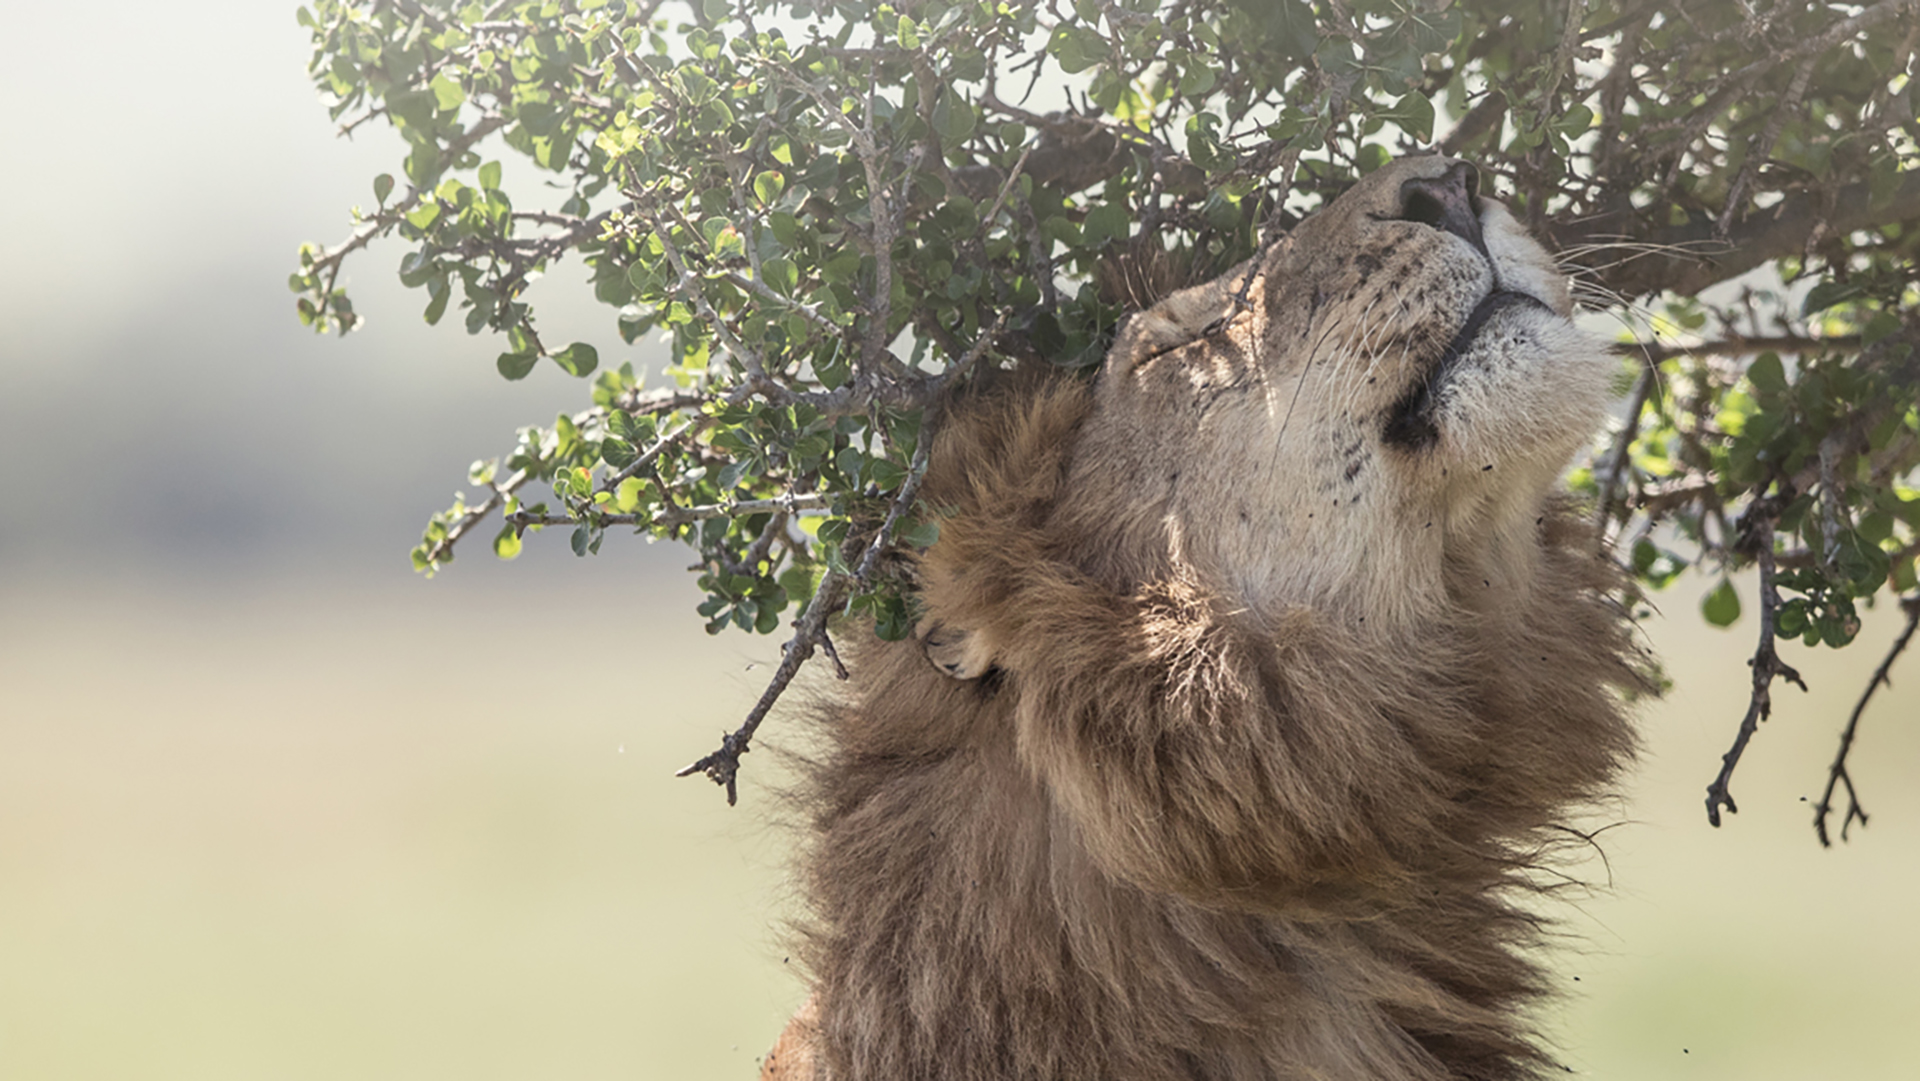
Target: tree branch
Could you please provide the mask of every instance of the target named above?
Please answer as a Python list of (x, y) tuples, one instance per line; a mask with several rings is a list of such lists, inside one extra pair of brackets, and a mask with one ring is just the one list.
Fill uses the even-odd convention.
[(751, 749), (751, 741), (759, 726), (819, 644), (825, 640), (829, 615), (840, 606), (848, 581), (847, 576), (830, 571), (823, 579), (801, 618), (795, 621), (796, 634), (783, 647), (784, 655), (772, 678), (746, 719), (735, 731), (724, 736), (719, 748), (677, 771), (674, 776), (683, 777), (703, 773), (725, 789), (729, 806), (737, 804), (737, 778), (740, 757)]
[(1836, 786), (1844, 784), (1848, 803), (1843, 819), (1840, 836), (1845, 842), (1851, 824), (1857, 820), (1864, 828), (1869, 818), (1861, 805), (1847, 762), (1861, 717), (1876, 691), (1882, 685), (1891, 686), (1889, 675), (1892, 665), (1907, 647), (1920, 623), (1920, 595), (1903, 599), (1900, 603), (1908, 621), (1871, 679), (1855, 707), (1841, 736), (1837, 753), (1831, 767), (1823, 795), (1814, 808), (1816, 833), (1823, 847), (1832, 847), (1827, 825)]
[(1867, 182), (1853, 183), (1832, 191), (1803, 191), (1787, 197), (1773, 207), (1745, 215), (1719, 236), (1716, 222), (1700, 216), (1684, 225), (1662, 228), (1645, 228), (1632, 210), (1547, 225), (1553, 247), (1563, 250), (1628, 235), (1651, 249), (1642, 257), (1591, 272), (1600, 284), (1626, 298), (1650, 295), (1665, 290), (1689, 296), (1781, 257), (1802, 254), (1809, 238), (1824, 222), (1826, 233), (1841, 235), (1920, 217), (1920, 172), (1909, 172), (1882, 204), (1874, 205)]
[(1655, 382), (1656, 362), (1649, 351), (1629, 396), (1624, 425), (1616, 440), (1607, 469), (1600, 488), (1595, 523), (1602, 551), (1607, 542), (1607, 525), (1618, 486), (1623, 475), (1631, 446), (1637, 437), (1644, 406)]
[(632, 513), (592, 514), (584, 517), (572, 515), (538, 514), (522, 511), (507, 515), (504, 520), (518, 528), (587, 524), (603, 526), (610, 525), (663, 528), (719, 517), (739, 517), (768, 512), (789, 514), (811, 510), (824, 510), (831, 505), (831, 496), (826, 493), (789, 494), (770, 498), (679, 507), (669, 506), (651, 514)]
[[(940, 418), (940, 400), (936, 397), (926, 408), (908, 475), (893, 499), (886, 516), (851, 574), (830, 570), (822, 580), (802, 617), (795, 622), (796, 634), (783, 647), (783, 658), (764, 692), (739, 728), (723, 737), (721, 747), (676, 772), (680, 778), (701, 772), (726, 789), (729, 806), (736, 804), (740, 756), (748, 752), (757, 729), (817, 647), (825, 650), (841, 680), (849, 677), (828, 636), (827, 622), (852, 587), (866, 588), (881, 555), (890, 546), (895, 528), (914, 503), (927, 469)], [(1004, 330), (1007, 318), (1004, 311), (991, 328), (984, 331), (965, 355), (932, 380), (936, 390), (943, 389), (965, 375), (991, 347)]]
[(1813, 337), (1794, 335), (1747, 337), (1738, 336), (1691, 344), (1648, 344), (1633, 342), (1616, 344), (1612, 350), (1619, 355), (1643, 355), (1651, 366), (1679, 356), (1712, 356), (1735, 357), (1771, 352), (1796, 354), (1827, 351), (1851, 352), (1862, 348), (1863, 342), (1859, 335), (1844, 335), (1829, 337)]
[(1474, 142), (1494, 128), (1504, 119), (1508, 104), (1506, 96), (1497, 89), (1489, 93), (1467, 112), (1438, 146), (1441, 153), (1451, 156), (1458, 154), (1460, 150)]
[(1737, 814), (1737, 807), (1729, 789), (1731, 777), (1758, 725), (1771, 715), (1771, 686), (1776, 676), (1807, 690), (1798, 672), (1780, 659), (1775, 648), (1775, 624), (1781, 603), (1775, 583), (1773, 536), (1780, 509), (1772, 500), (1757, 500), (1741, 518), (1741, 546), (1751, 546), (1756, 553), (1760, 571), (1760, 629), (1758, 646), (1751, 661), (1752, 690), (1748, 709), (1741, 722), (1734, 743), (1723, 757), (1722, 769), (1707, 789), (1706, 805), (1709, 822), (1716, 828), (1721, 825), (1720, 808)]

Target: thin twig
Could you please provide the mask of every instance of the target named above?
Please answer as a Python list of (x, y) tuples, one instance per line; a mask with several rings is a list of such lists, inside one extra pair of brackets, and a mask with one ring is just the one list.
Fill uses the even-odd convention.
[(1723, 757), (1722, 768), (1707, 790), (1706, 804), (1709, 822), (1717, 828), (1721, 823), (1720, 808), (1737, 814), (1737, 807), (1729, 789), (1730, 779), (1749, 741), (1771, 711), (1771, 685), (1778, 676), (1806, 691), (1806, 685), (1797, 671), (1780, 660), (1775, 648), (1775, 624), (1781, 603), (1775, 583), (1775, 571), (1772, 538), (1781, 508), (1773, 500), (1757, 500), (1741, 520), (1742, 545), (1750, 545), (1756, 553), (1760, 572), (1760, 629), (1758, 645), (1751, 661), (1752, 689), (1748, 710), (1742, 720), (1733, 745)]
[(739, 728), (724, 736), (720, 747), (676, 772), (677, 778), (702, 773), (725, 788), (729, 806), (737, 804), (737, 778), (740, 756), (749, 751), (752, 738), (763, 720), (825, 636), (828, 618), (839, 606), (849, 580), (846, 575), (830, 571), (823, 579), (801, 618), (795, 622), (796, 634), (784, 645), (784, 657), (762, 695)]
[(1795, 335), (1734, 337), (1691, 344), (1651, 344), (1632, 342), (1617, 344), (1612, 350), (1619, 354), (1643, 354), (1652, 365), (1680, 356), (1712, 356), (1735, 357), (1771, 352), (1796, 354), (1827, 351), (1848, 352), (1862, 349), (1863, 339), (1858, 335), (1838, 335), (1830, 337), (1815, 337)]
[(840, 658), (829, 632), (823, 630), (821, 634), (820, 643), (822, 650), (834, 668), (837, 679), (843, 681), (850, 680), (850, 673)]
[(1596, 532), (1602, 545), (1606, 543), (1607, 525), (1618, 486), (1623, 476), (1630, 449), (1637, 436), (1644, 407), (1655, 381), (1655, 364), (1649, 357), (1643, 364), (1630, 395), (1624, 426), (1618, 436), (1600, 488), (1595, 523)]
[(455, 544), (497, 508), (503, 505), (504, 500), (533, 476), (529, 470), (522, 469), (492, 488), (492, 495), (478, 507), (470, 508), (453, 526), (449, 527), (444, 537), (427, 553), (426, 558), (430, 563), (437, 564), (449, 558)]
[(592, 514), (585, 516), (546, 513), (540, 514), (522, 511), (506, 516), (506, 521), (520, 528), (584, 524), (668, 527), (719, 517), (740, 517), (763, 513), (794, 513), (828, 508), (832, 500), (827, 493), (799, 493), (763, 499), (664, 508), (651, 514), (635, 513)]
[(1030, 143), (1022, 152), (1000, 188), (996, 197), (980, 220), (982, 233), (991, 228), (994, 220), (1011, 195), (1035, 147)]
[(1827, 823), (1836, 786), (1845, 784), (1848, 802), (1839, 836), (1845, 841), (1852, 823), (1857, 821), (1864, 827), (1868, 822), (1868, 816), (1861, 804), (1847, 764), (1847, 760), (1864, 710), (1880, 686), (1891, 686), (1889, 675), (1892, 665), (1907, 647), (1920, 623), (1920, 595), (1902, 599), (1901, 606), (1907, 617), (1906, 625), (1873, 675), (1855, 707), (1841, 736), (1836, 756), (1829, 769), (1829, 776), (1821, 799), (1815, 806), (1815, 829), (1822, 847), (1831, 847)]

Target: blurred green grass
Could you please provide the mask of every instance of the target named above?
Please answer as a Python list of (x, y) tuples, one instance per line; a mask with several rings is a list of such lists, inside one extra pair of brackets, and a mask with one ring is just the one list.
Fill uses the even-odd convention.
[[(780, 867), (793, 836), (772, 823), (777, 756), (756, 755), (737, 810), (704, 782), (669, 777), (738, 716), (758, 689), (773, 642), (699, 634), (685, 583), (640, 580), (629, 604), (582, 612), (559, 605), (551, 575), (487, 574), (414, 588), (9, 589), (0, 652), (0, 884), (0, 1077), (27, 1079), (746, 1078), (802, 992), (783, 960), (779, 924), (792, 910)], [(1746, 637), (1699, 628), (1678, 596), (1675, 619), (1650, 625), (1680, 684), (1646, 715), (1649, 749), (1621, 826), (1604, 834), (1614, 885), (1583, 902), (1553, 963), (1571, 996), (1549, 1020), (1570, 1063), (1597, 1078), (1911, 1078), (1920, 1001), (1920, 938), (1913, 925), (1920, 815), (1911, 780), (1920, 762), (1908, 679), (1868, 717), (1857, 770), (1875, 820), (1847, 847), (1821, 852), (1806, 824), (1834, 731), (1894, 624), (1884, 610), (1871, 618), (1860, 650), (1804, 664), (1816, 694), (1787, 693), (1737, 778), (1743, 811), (1718, 833), (1705, 826), (1699, 795), (1741, 707)]]
[[(779, 859), (759, 787), (731, 814), (710, 784), (669, 776), (736, 719), (756, 677), (741, 660), (768, 643), (707, 640), (686, 604), (657, 603), (641, 590), (630, 610), (567, 614), (547, 595), (510, 584), (498, 589), (162, 594), (16, 592), (9, 597), (0, 678), (8, 700), (0, 747), (0, 1075), (12, 1079), (744, 1077), (801, 992), (782, 972), (773, 927), (781, 916)], [(514, 646), (516, 624), (551, 632)]]

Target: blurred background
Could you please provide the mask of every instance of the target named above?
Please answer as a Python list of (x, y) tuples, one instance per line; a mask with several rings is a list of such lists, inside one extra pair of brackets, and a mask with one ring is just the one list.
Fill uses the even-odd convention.
[[(803, 990), (784, 960), (783, 923), (795, 910), (782, 870), (795, 835), (777, 811), (778, 754), (753, 755), (737, 809), (705, 782), (670, 777), (743, 716), (779, 652), (775, 640), (702, 634), (686, 552), (615, 536), (589, 564), (551, 532), (506, 565), (471, 541), (461, 562), (429, 582), (406, 559), (428, 514), (447, 505), (472, 459), (505, 453), (515, 427), (585, 405), (585, 387), (546, 364), (515, 385), (493, 371), (497, 343), (419, 321), (424, 298), (397, 285), (398, 247), (376, 247), (347, 268), (365, 327), (342, 342), (300, 328), (284, 283), (300, 241), (338, 242), (378, 171), (397, 171), (399, 140), (374, 128), (340, 141), (304, 76), (309, 46), (289, 1), (23, 3), (8, 10), (0, 115), (0, 431), (10, 460), (0, 484), (0, 1078), (18, 1079), (748, 1078)], [(1569, 993), (1548, 1019), (1568, 1063), (1593, 1078), (1909, 1079), (1920, 1052), (1920, 725), (1920, 656), (1908, 657), (1867, 717), (1853, 762), (1873, 825), (1823, 852), (1809, 825), (1839, 728), (1899, 624), (1884, 606), (1844, 654), (1786, 649), (1813, 691), (1785, 690), (1735, 779), (1742, 812), (1717, 832), (1705, 824), (1702, 794), (1745, 706), (1752, 620), (1715, 632), (1696, 615), (1702, 580), (1682, 579), (1645, 626), (1677, 686), (1644, 714), (1648, 753), (1588, 875), (1604, 884), (1567, 916), (1553, 966)], [(592, 342), (607, 364), (656, 358), (622, 345), (574, 263), (536, 286), (547, 338)]]

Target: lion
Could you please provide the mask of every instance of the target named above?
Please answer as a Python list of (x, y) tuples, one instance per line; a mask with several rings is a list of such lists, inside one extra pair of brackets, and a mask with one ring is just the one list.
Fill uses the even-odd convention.
[(763, 1076), (791, 1081), (1196, 1081), (1529, 1078), (1553, 1066), (1527, 1016), (1550, 982), (1529, 952), (1542, 928), (1526, 897), (1566, 819), (1607, 792), (1635, 747), (1623, 701), (1642, 680), (1614, 572), (1554, 484), (1571, 454), (1601, 423), (1616, 362), (1573, 324), (1569, 283), (1464, 162), (1424, 155), (1381, 167), (1244, 265), (1163, 301), (1125, 323), (1095, 379), (1015, 380), (950, 401), (922, 493), (941, 514), (939, 540), (918, 558), (918, 639), (863, 647), (848, 697), (821, 708), (828, 744), (807, 785), (812, 837), (802, 874), (812, 911), (801, 938), (813, 994), (766, 1061)]

